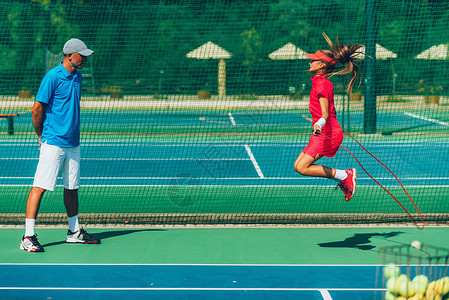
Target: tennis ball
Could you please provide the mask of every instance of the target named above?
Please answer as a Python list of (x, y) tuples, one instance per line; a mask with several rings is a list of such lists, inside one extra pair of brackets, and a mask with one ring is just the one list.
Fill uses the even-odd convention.
[(445, 295), (449, 293), (449, 277), (446, 276), (441, 279), (444, 283), (443, 287), (443, 291), (442, 295)]
[(441, 295), (436, 294), (432, 292), (433, 293), (426, 293), (425, 300), (442, 300), (442, 299)]
[(388, 291), (393, 294), (399, 294), (399, 284), (398, 278), (394, 277), (388, 279), (386, 284), (387, 288)]
[(436, 281), (433, 281), (429, 283), (426, 290), (426, 295), (429, 294), (434, 293), (435, 291), (435, 287)]
[(413, 294), (417, 294), (424, 295), (427, 289), (428, 283), (428, 277), (424, 275), (418, 275), (412, 280), (411, 289), (413, 292)]
[(444, 295), (448, 293), (449, 291), (449, 277), (444, 277), (436, 281), (435, 286), (435, 293), (440, 295)]
[(408, 278), (404, 273), (397, 278), (398, 282), (399, 290), (399, 294), (402, 296), (413, 296), (409, 293), (412, 291), (409, 291), (411, 284), (411, 283)]
[(443, 295), (445, 295), (449, 293), (449, 277), (444, 277), (442, 280), (445, 282), (443, 290)]
[(393, 264), (388, 264), (388, 265), (384, 267), (383, 271), (385, 278), (390, 279), (388, 278), (397, 277), (400, 275), (400, 269), (397, 265)]
[(420, 249), (422, 245), (421, 242), (415, 240), (415, 242), (414, 240), (411, 244), (411, 246), (417, 249), (418, 250)]
[(392, 293), (389, 291), (387, 291), (385, 295), (385, 300), (396, 300), (396, 296)]

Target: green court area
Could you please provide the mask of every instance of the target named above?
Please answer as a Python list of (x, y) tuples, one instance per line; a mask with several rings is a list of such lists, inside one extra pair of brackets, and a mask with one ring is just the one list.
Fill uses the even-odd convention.
[[(317, 194), (317, 187), (303, 186), (260, 186), (256, 187), (238, 186), (207, 186), (173, 185), (171, 186), (137, 186), (105, 187), (88, 186), (80, 189), (80, 222), (91, 224), (236, 224), (244, 223), (253, 224), (348, 224), (398, 222), (411, 224), (411, 220), (395, 201), (378, 187), (372, 186), (359, 186), (357, 193), (351, 201), (345, 202), (341, 194), (331, 186), (320, 187)], [(412, 187), (407, 189), (421, 211), (426, 221), (430, 223), (438, 222), (443, 223), (448, 221), (449, 204), (441, 199), (449, 199), (449, 187), (438, 188), (438, 199), (435, 199), (435, 188)], [(8, 201), (1, 207), (0, 224), (22, 224), (24, 219), (24, 208), (29, 187), (13, 187), (0, 187), (1, 194), (9, 194)], [(41, 206), (38, 224), (64, 224), (66, 220), (62, 196), (62, 186), (54, 192), (47, 192)], [(418, 214), (400, 187), (388, 188), (404, 205), (417, 221), (420, 221)]]
[(24, 228), (0, 228), (0, 237), (3, 242), (0, 251), (0, 264), (19, 264), (270, 264), (333, 265), (379, 265), (379, 248), (398, 245), (409, 245), (413, 240), (418, 240), (425, 244), (441, 247), (447, 247), (446, 238), (449, 233), (449, 227), (428, 227), (421, 231), (412, 227), (381, 227), (373, 226), (346, 228), (272, 227), (263, 228), (257, 227), (216, 227), (212, 228), (204, 227), (187, 228), (165, 227), (151, 227), (145, 228), (128, 226), (130, 227), (112, 227), (86, 228), (89, 232), (101, 238), (102, 245), (74, 245), (65, 243), (66, 228), (35, 228), (41, 243), (45, 248), (45, 253), (30, 253), (19, 250), (20, 239), (23, 234)]
[[(312, 224), (411, 222), (398, 203), (369, 177), (350, 153), (340, 149), (335, 158), (324, 158), (319, 162), (329, 167), (358, 169), (357, 192), (351, 202), (345, 202), (341, 192), (334, 190), (336, 182), (325, 179), (301, 176), (293, 168), (293, 163), (310, 138), (310, 123), (307, 110), (206, 110), (166, 109), (159, 110), (90, 110), (82, 113), (82, 168), (80, 196), (82, 217), (86, 223), (151, 224), (212, 224), (216, 223), (287, 224), (305, 223)], [(428, 222), (448, 222), (449, 205), (445, 199), (449, 198), (449, 179), (441, 165), (447, 158), (449, 144), (446, 139), (447, 127), (447, 112), (434, 110), (423, 113), (416, 111), (401, 112), (393, 111), (378, 111), (379, 133), (384, 130), (390, 134), (365, 135), (361, 133), (363, 125), (363, 111), (354, 111), (349, 114), (352, 129), (356, 138), (397, 176)], [(31, 113), (17, 116), (15, 135), (2, 135), (0, 165), (5, 171), (0, 178), (0, 191), (8, 199), (0, 208), (0, 221), (4, 224), (22, 224), (25, 202), (29, 189), (32, 184), (38, 157), (37, 145), (31, 124)], [(359, 161), (366, 170), (395, 196), (417, 220), (418, 213), (392, 174), (351, 139), (346, 136), (343, 144)], [(62, 181), (58, 181), (56, 192), (47, 192), (42, 203), (40, 224), (65, 223), (62, 199)]]

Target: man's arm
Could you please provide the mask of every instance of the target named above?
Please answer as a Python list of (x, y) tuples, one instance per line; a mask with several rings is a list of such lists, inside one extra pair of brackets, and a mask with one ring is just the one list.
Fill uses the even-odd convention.
[(38, 101), (35, 101), (33, 106), (32, 109), (32, 119), (35, 131), (38, 137), (39, 145), (41, 144), (41, 137), (43, 129), (44, 113), (44, 106), (45, 104)]

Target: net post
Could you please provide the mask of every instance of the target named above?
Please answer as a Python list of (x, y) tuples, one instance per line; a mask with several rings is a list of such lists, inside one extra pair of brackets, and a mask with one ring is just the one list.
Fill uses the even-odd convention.
[(376, 24), (375, 7), (375, 0), (366, 0), (366, 65), (365, 88), (364, 113), (364, 121), (363, 132), (366, 134), (372, 134), (376, 133), (376, 101), (375, 78), (376, 49), (376, 35), (375, 28)]
[(12, 116), (10, 116), (6, 119), (8, 119), (8, 135), (14, 135), (14, 117)]

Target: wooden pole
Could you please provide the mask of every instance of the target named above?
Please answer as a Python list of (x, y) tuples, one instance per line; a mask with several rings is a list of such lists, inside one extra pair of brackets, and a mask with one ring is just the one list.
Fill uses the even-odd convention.
[(225, 85), (226, 77), (226, 64), (224, 59), (222, 57), (219, 61), (218, 66), (218, 96), (221, 97), (226, 97), (226, 83)]

